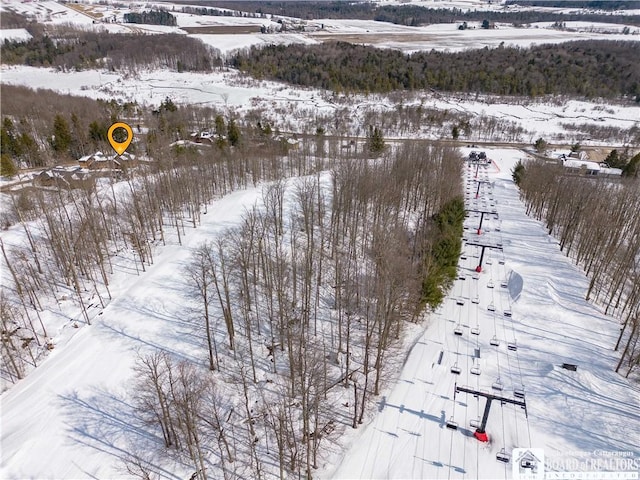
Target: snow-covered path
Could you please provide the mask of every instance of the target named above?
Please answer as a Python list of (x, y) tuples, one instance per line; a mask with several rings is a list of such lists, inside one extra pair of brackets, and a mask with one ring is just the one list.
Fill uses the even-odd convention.
[[(459, 270), (460, 274), (443, 306), (433, 315), (430, 324), (411, 351), (397, 383), (381, 397), (377, 415), (354, 442), (335, 471), (329, 472), (326, 478), (393, 479), (512, 478), (512, 464), (496, 461), (499, 452), (510, 454), (513, 448), (543, 448), (548, 471), (587, 471), (616, 469), (616, 465), (595, 465), (596, 451), (625, 451), (637, 463), (640, 459), (640, 404), (638, 388), (613, 372), (618, 354), (612, 351), (618, 327), (617, 322), (583, 300), (588, 280), (559, 250), (557, 244), (538, 222), (527, 217), (509, 172), (522, 153), (515, 150), (494, 150), (487, 153), (496, 162), (486, 170), (479, 169), (480, 195), (476, 201), (476, 167), (467, 168), (467, 209), (498, 212), (485, 215), (481, 236), (477, 234), (481, 213), (471, 212), (465, 223), (465, 244)], [(493, 401), (486, 429), (490, 443), (481, 443), (472, 435), (485, 407), (485, 399), (461, 392), (454, 396), (455, 384), (517, 400), (525, 390), (528, 417), (520, 406)], [(482, 248), (471, 244), (502, 246), (503, 250), (486, 248), (480, 275), (476, 271)], [(561, 363), (578, 364), (576, 373), (561, 369)], [(452, 373), (453, 365), (461, 370), (458, 375)], [(447, 428), (456, 422), (458, 429)]]
[[(63, 347), (53, 350), (47, 359), (26, 378), (3, 394), (0, 399), (2, 411), (0, 479), (44, 479), (121, 478), (125, 476), (120, 458), (130, 446), (125, 440), (134, 440), (144, 449), (145, 433), (136, 431), (131, 424), (132, 407), (128, 403), (127, 387), (137, 351), (153, 348), (160, 348), (180, 356), (201, 359), (203, 351), (188, 322), (188, 314), (183, 311), (185, 288), (180, 272), (188, 260), (193, 248), (238, 222), (246, 208), (250, 208), (260, 198), (261, 188), (233, 192), (213, 204), (202, 218), (202, 225), (183, 237), (183, 245), (168, 245), (157, 250), (154, 264), (140, 277), (126, 273), (116, 274), (112, 280), (114, 299), (94, 321), (92, 326), (83, 328)], [(165, 478), (180, 478), (168, 472)]]

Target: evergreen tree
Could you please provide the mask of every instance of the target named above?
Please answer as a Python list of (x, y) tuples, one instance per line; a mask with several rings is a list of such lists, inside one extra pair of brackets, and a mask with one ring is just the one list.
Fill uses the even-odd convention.
[(234, 119), (230, 119), (228, 123), (227, 130), (227, 137), (229, 142), (232, 146), (236, 146), (239, 144), (241, 136), (240, 131)]
[(462, 246), (463, 223), (465, 216), (464, 199), (457, 197), (445, 204), (440, 211), (433, 219), (436, 226), (436, 238), (428, 259), (427, 273), (422, 282), (422, 301), (434, 308), (441, 303), (444, 297), (444, 290), (450, 286), (456, 276), (458, 260)]
[(524, 165), (520, 159), (513, 168), (512, 171), (512, 178), (515, 183), (519, 186), (523, 178), (525, 173), (525, 169)]
[(637, 178), (640, 174), (640, 153), (632, 158), (624, 167), (622, 175), (626, 177), (633, 177)]
[(107, 140), (108, 129), (106, 125), (97, 121), (94, 121), (89, 124), (89, 136), (91, 140), (95, 143), (106, 142)]
[(17, 172), (17, 168), (15, 164), (9, 155), (4, 152), (0, 157), (0, 175), (6, 177), (10, 177), (14, 176)]
[(369, 126), (369, 130), (367, 134), (367, 147), (368, 151), (372, 154), (381, 154), (385, 147), (385, 142), (384, 137), (380, 128), (378, 127)]
[(226, 131), (226, 128), (224, 119), (221, 115), (217, 115), (215, 118), (215, 133), (220, 137), (224, 136)]
[(612, 168), (624, 168), (627, 163), (626, 159), (621, 155), (619, 155), (617, 149), (613, 149), (608, 155), (605, 159), (604, 162)]
[(22, 152), (20, 143), (17, 137), (13, 122), (9, 117), (5, 117), (1, 128), (0, 129), (0, 153), (15, 157), (19, 156)]
[(537, 152), (543, 154), (546, 150), (548, 145), (546, 141), (542, 138), (538, 138), (534, 144), (534, 148), (535, 148)]
[(54, 150), (59, 153), (64, 153), (68, 152), (72, 139), (71, 133), (67, 121), (59, 114), (55, 116), (53, 126), (53, 135), (51, 141), (51, 145)]

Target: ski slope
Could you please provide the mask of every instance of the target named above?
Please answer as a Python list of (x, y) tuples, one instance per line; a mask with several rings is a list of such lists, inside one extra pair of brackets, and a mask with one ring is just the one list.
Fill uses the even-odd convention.
[[(486, 169), (469, 166), (466, 175), (466, 208), (496, 213), (485, 214), (482, 231), (478, 236), (481, 213), (471, 211), (465, 223), (465, 243), (459, 266), (459, 276), (443, 305), (435, 314), (408, 356), (398, 382), (380, 397), (377, 414), (353, 443), (336, 469), (328, 469), (324, 478), (357, 479), (512, 479), (512, 462), (497, 461), (498, 454), (510, 455), (513, 448), (543, 448), (548, 471), (624, 471), (633, 466), (637, 478), (640, 455), (640, 405), (638, 388), (613, 372), (618, 355), (612, 352), (619, 326), (615, 320), (601, 314), (598, 309), (583, 300), (588, 280), (562, 253), (540, 223), (527, 217), (509, 173), (521, 153), (514, 150), (494, 150), (487, 153), (494, 163)], [(517, 400), (525, 392), (526, 412), (521, 406), (493, 401), (487, 423), (488, 444), (477, 440), (473, 434), (485, 408), (485, 398), (461, 392), (454, 395), (455, 384)], [(634, 463), (597, 464), (598, 451), (625, 452)], [(503, 247), (485, 249), (481, 273), (476, 272), (482, 248), (469, 243)], [(562, 363), (578, 364), (576, 373), (559, 368)], [(458, 366), (460, 374), (451, 373)]]
[[(477, 186), (474, 167), (466, 171), (466, 196), (469, 208), (498, 211), (484, 219), (481, 236), (476, 235), (479, 219), (472, 211), (466, 222), (465, 238), (503, 246), (503, 250), (486, 251), (481, 274), (476, 272), (480, 252), (477, 246), (465, 245), (459, 276), (442, 308), (434, 313), (407, 358), (397, 383), (383, 392), (369, 424), (339, 436), (340, 453), (330, 457), (335, 449), (328, 439), (318, 478), (489, 479), (511, 478), (511, 465), (496, 461), (496, 453), (516, 447), (544, 448), (547, 459), (593, 459), (583, 454), (597, 450), (630, 452), (634, 459), (640, 459), (640, 421), (639, 390), (612, 371), (619, 355), (612, 350), (619, 324), (583, 300), (588, 279), (562, 254), (539, 222), (526, 217), (509, 171), (521, 153), (516, 150), (492, 150), (487, 153), (496, 163), (487, 170), (479, 169), (480, 199), (474, 199)], [(122, 470), (121, 456), (134, 444), (141, 450), (154, 441), (130, 421), (134, 414), (128, 389), (136, 354), (161, 347), (180, 357), (199, 359), (203, 353), (182, 309), (186, 287), (179, 275), (193, 248), (238, 222), (243, 212), (261, 199), (261, 187), (231, 193), (213, 204), (200, 227), (183, 237), (183, 246), (175, 244), (159, 247), (147, 272), (138, 277), (132, 265), (118, 264), (111, 284), (114, 298), (103, 310), (93, 307), (93, 324), (70, 336), (68, 331), (57, 332), (55, 349), (39, 367), (0, 397), (2, 413), (0, 479), (40, 479), (129, 478)], [(462, 392), (454, 396), (455, 384), (497, 393), (491, 386), (499, 377), (503, 387), (501, 394), (512, 399), (514, 388), (525, 388), (528, 417), (519, 406), (493, 403), (487, 426), (490, 443), (476, 441), (470, 422), (481, 416), (485, 400)], [(158, 459), (162, 478), (183, 479), (193, 473), (166, 459)], [(577, 363), (577, 373), (559, 369), (562, 362)], [(456, 431), (445, 427), (448, 420), (458, 423)], [(588, 463), (578, 463), (580, 470), (593, 470)], [(508, 350), (507, 344), (516, 340), (517, 351)], [(460, 375), (450, 373), (453, 363), (460, 368)], [(501, 342), (497, 347), (489, 344), (494, 336)], [(472, 366), (480, 367), (480, 375), (471, 374)], [(474, 349), (480, 348), (480, 359), (474, 358)], [(463, 335), (453, 334), (458, 325)], [(480, 335), (470, 333), (477, 326)]]
[[(250, 209), (261, 196), (261, 188), (233, 192), (211, 206), (201, 226), (183, 237), (183, 245), (174, 244), (158, 248), (154, 262), (142, 276), (137, 276), (132, 265), (118, 265), (112, 282), (114, 299), (96, 315), (92, 325), (83, 327), (64, 345), (58, 345), (41, 365), (0, 397), (2, 417), (0, 479), (78, 479), (93, 478), (110, 479), (131, 477), (124, 472), (121, 457), (132, 448), (131, 440), (141, 449), (153, 442), (146, 433), (133, 426), (131, 419), (135, 417), (128, 388), (133, 373), (132, 368), (138, 354), (161, 348), (177, 356), (200, 361), (202, 349), (189, 321), (189, 313), (184, 311), (184, 298), (188, 289), (181, 274), (194, 248), (238, 222), (245, 209)], [(165, 470), (163, 478), (177, 479), (190, 476), (185, 472), (174, 473)]]

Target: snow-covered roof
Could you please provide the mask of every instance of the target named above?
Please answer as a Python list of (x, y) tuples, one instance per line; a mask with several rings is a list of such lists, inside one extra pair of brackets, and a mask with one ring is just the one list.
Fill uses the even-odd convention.
[(567, 168), (573, 168), (580, 169), (584, 168), (591, 171), (600, 171), (601, 169), (600, 165), (596, 162), (588, 161), (573, 159), (568, 159), (563, 162), (563, 166)]

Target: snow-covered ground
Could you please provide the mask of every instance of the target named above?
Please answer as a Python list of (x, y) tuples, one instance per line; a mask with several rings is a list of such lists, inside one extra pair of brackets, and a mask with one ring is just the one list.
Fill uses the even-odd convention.
[(600, 23), (580, 22), (567, 22), (567, 30), (562, 30), (551, 28), (552, 23), (548, 22), (534, 23), (529, 26), (517, 28), (509, 24), (498, 24), (494, 29), (482, 29), (479, 22), (468, 22), (467, 30), (458, 30), (459, 23), (438, 24), (420, 27), (413, 27), (373, 21), (359, 20), (316, 20), (325, 26), (323, 30), (308, 35), (313, 38), (340, 40), (368, 44), (380, 47), (396, 49), (409, 53), (424, 50), (460, 51), (472, 48), (494, 48), (500, 45), (525, 47), (547, 43), (559, 43), (575, 40), (600, 40), (604, 39), (615, 40), (640, 41), (640, 28), (629, 25), (630, 35), (621, 34), (624, 25), (612, 25)]
[(202, 42), (215, 48), (223, 54), (228, 54), (253, 46), (261, 46), (269, 44), (274, 45), (299, 44), (314, 44), (319, 42), (311, 37), (298, 33), (292, 33), (265, 35), (257, 33), (253, 34), (236, 34), (232, 35), (216, 34), (192, 34), (191, 37), (201, 40)]
[[(629, 35), (623, 35), (622, 31), (627, 25), (586, 22), (566, 22), (566, 30), (553, 29), (551, 22), (541, 22), (517, 28), (510, 24), (499, 24), (493, 29), (487, 30), (480, 28), (480, 22), (468, 22), (469, 28), (463, 31), (458, 29), (459, 22), (415, 27), (365, 20), (317, 19), (306, 23), (311, 27), (309, 32), (270, 34), (239, 32), (234, 33), (190, 30), (194, 28), (237, 27), (249, 27), (255, 30), (263, 26), (277, 30), (281, 26), (268, 15), (264, 17), (242, 16), (208, 16), (182, 13), (183, 4), (163, 3), (159, 4), (84, 2), (65, 5), (51, 0), (24, 3), (17, 0), (4, 0), (1, 7), (31, 16), (46, 24), (72, 24), (82, 28), (108, 31), (113, 33), (124, 32), (151, 33), (190, 33), (206, 43), (213, 45), (225, 53), (255, 45), (293, 43), (310, 43), (329, 40), (342, 40), (411, 52), (426, 50), (460, 51), (471, 48), (496, 47), (500, 45), (528, 47), (535, 44), (564, 42), (583, 39), (640, 40), (640, 27), (628, 25)], [(176, 17), (177, 27), (172, 27), (122, 23), (124, 13), (152, 8), (163, 8), (168, 10)], [(503, 10), (504, 6), (475, 1), (465, 2), (419, 2), (423, 6), (437, 8), (449, 8)]]
[[(194, 248), (206, 240), (211, 240), (223, 230), (239, 221), (243, 212), (257, 201), (261, 193), (259, 188), (231, 194), (213, 205), (202, 226), (185, 237), (183, 246), (174, 245), (158, 250), (155, 263), (141, 276), (137, 276), (131, 265), (119, 265), (111, 283), (114, 299), (104, 310), (90, 308), (90, 315), (95, 315), (94, 325), (82, 328), (70, 338), (69, 329), (57, 331), (54, 335), (56, 346), (47, 359), (24, 380), (0, 397), (2, 416), (0, 478), (76, 479), (85, 478), (122, 478), (118, 457), (128, 445), (121, 443), (128, 428), (125, 418), (113, 418), (114, 412), (126, 414), (131, 407), (117, 399), (128, 401), (127, 385), (131, 382), (132, 368), (137, 352), (156, 347), (187, 358), (198, 359), (188, 324), (184, 320), (184, 286), (176, 277), (176, 271), (181, 271)], [(180, 478), (170, 474), (167, 478)]]
[[(431, 316), (424, 332), (418, 336), (395, 385), (382, 394), (367, 426), (340, 437), (340, 444), (325, 443), (332, 455), (323, 462), (322, 478), (511, 478), (511, 466), (496, 461), (496, 452), (517, 447), (541, 448), (558, 471), (561, 461), (577, 461), (575, 470), (605, 470), (593, 463), (594, 451), (625, 451), (638, 462), (640, 421), (639, 389), (612, 372), (617, 356), (611, 349), (619, 325), (583, 300), (587, 279), (562, 254), (539, 222), (527, 218), (508, 171), (522, 154), (515, 150), (488, 150), (488, 156), (496, 162), (488, 171), (480, 170), (479, 179), (491, 182), (482, 185), (480, 199), (475, 200), (476, 184), (472, 167), (467, 172), (466, 196), (470, 208), (497, 210), (484, 221), (482, 235), (476, 235), (479, 218), (472, 212), (466, 223), (466, 240), (504, 246), (504, 251), (487, 251), (480, 275), (475, 273), (480, 248), (466, 244), (460, 264), (460, 275), (443, 307)], [(261, 187), (233, 193), (214, 203), (198, 229), (189, 231), (180, 247), (174, 241), (156, 250), (154, 263), (141, 276), (119, 264), (110, 284), (114, 299), (106, 308), (94, 307), (93, 326), (54, 332), (55, 349), (37, 369), (0, 397), (2, 416), (0, 477), (8, 479), (122, 478), (120, 457), (127, 447), (125, 439), (143, 433), (131, 431), (128, 387), (136, 354), (158, 346), (190, 359), (200, 354), (183, 319), (184, 287), (174, 273), (183, 268), (193, 248), (204, 240), (212, 241), (226, 228), (237, 223), (243, 213), (262, 197)], [(521, 408), (494, 402), (487, 428), (491, 442), (485, 445), (473, 438), (469, 422), (480, 415), (485, 401), (459, 392), (454, 400), (454, 383), (489, 391), (498, 378), (503, 386), (502, 395), (513, 398), (513, 388), (525, 388), (528, 418)], [(165, 459), (163, 478), (183, 478), (187, 472), (176, 472)], [(577, 363), (577, 373), (559, 369), (562, 362)], [(459, 423), (457, 431), (444, 427), (447, 419)], [(482, 368), (479, 377), (469, 372), (474, 363)], [(449, 373), (454, 363), (462, 369), (459, 376)], [(497, 348), (488, 344), (493, 336), (501, 342)], [(508, 342), (517, 342), (517, 352), (507, 349)], [(475, 347), (481, 349), (480, 359), (473, 359)], [(452, 333), (459, 324), (463, 336)], [(480, 330), (477, 336), (470, 334), (476, 326)], [(492, 304), (496, 312), (486, 310)]]
[[(331, 114), (344, 107), (350, 109), (352, 118), (357, 119), (371, 109), (377, 111), (395, 111), (398, 103), (383, 95), (355, 95), (347, 97), (316, 89), (302, 89), (271, 81), (257, 81), (241, 76), (235, 71), (207, 73), (143, 72), (135, 75), (93, 70), (61, 72), (56, 70), (22, 66), (1, 66), (2, 83), (50, 89), (69, 94), (104, 99), (115, 99), (157, 106), (168, 96), (178, 103), (236, 108), (240, 111), (262, 108), (275, 124), (282, 124), (284, 119), (306, 118), (310, 115)], [(629, 129), (640, 122), (640, 108), (634, 104), (614, 104), (604, 101), (589, 102), (576, 100), (552, 101), (521, 99), (514, 99), (453, 94), (435, 94), (428, 92), (405, 92), (402, 102), (405, 106), (421, 104), (425, 107), (481, 115), (514, 122), (522, 126), (527, 132), (523, 142), (531, 142), (541, 136), (550, 141), (571, 139), (573, 134), (563, 124), (588, 124)], [(284, 117), (275, 111), (287, 112)], [(388, 136), (393, 136), (393, 132), (386, 132)]]
[[(588, 280), (560, 251), (557, 244), (540, 223), (527, 217), (509, 172), (522, 153), (515, 150), (490, 150), (487, 155), (496, 162), (486, 173), (481, 168), (478, 180), (490, 182), (480, 186), (480, 198), (476, 200), (475, 166), (467, 171), (467, 208), (497, 212), (498, 219), (491, 213), (483, 222), (482, 235), (477, 235), (480, 214), (471, 213), (465, 224), (467, 241), (487, 245), (503, 244), (503, 251), (487, 249), (480, 275), (474, 271), (479, 262), (480, 247), (466, 244), (460, 264), (460, 275), (442, 308), (432, 315), (428, 327), (414, 344), (396, 384), (381, 395), (378, 410), (364, 430), (353, 431), (342, 443), (350, 448), (336, 455), (336, 468), (328, 467), (322, 478), (377, 479), (513, 478), (512, 463), (497, 462), (497, 453), (511, 454), (514, 448), (543, 449), (547, 472), (598, 472), (594, 478), (604, 478), (603, 471), (623, 471), (637, 475), (640, 464), (640, 389), (613, 372), (618, 354), (612, 351), (619, 323), (583, 300)], [(454, 394), (455, 384), (517, 400), (513, 389), (524, 389), (528, 416), (520, 406), (493, 402), (486, 429), (491, 442), (482, 443), (472, 436), (475, 429), (470, 423), (482, 418), (486, 400), (466, 393)], [(627, 452), (616, 462), (606, 464), (607, 452)], [(563, 363), (578, 364), (575, 372), (560, 368)], [(457, 431), (446, 427), (451, 420), (459, 425)], [(458, 376), (450, 371), (454, 364), (462, 370)], [(480, 375), (473, 375), (472, 367), (480, 367)], [(462, 336), (454, 334), (455, 327), (461, 327)], [(508, 349), (509, 342), (518, 346), (516, 351)], [(491, 345), (492, 338), (499, 342), (498, 346)]]
[(31, 34), (25, 29), (0, 29), (0, 42), (4, 42), (5, 40), (12, 41), (27, 41), (32, 38)]

